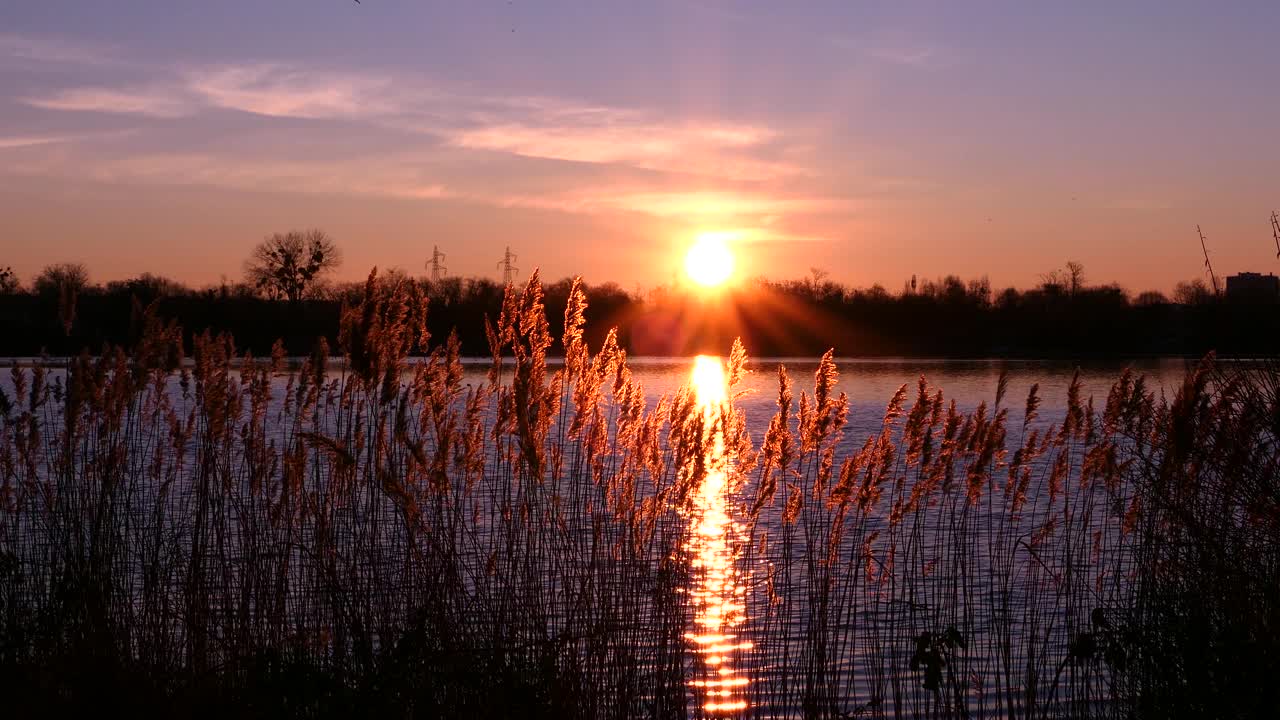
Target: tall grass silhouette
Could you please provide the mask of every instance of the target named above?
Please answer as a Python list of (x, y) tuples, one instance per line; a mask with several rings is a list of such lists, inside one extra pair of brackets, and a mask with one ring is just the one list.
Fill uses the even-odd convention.
[[(337, 364), (323, 341), (302, 362), (238, 355), (231, 337), (202, 335), (187, 358), (179, 329), (142, 310), (135, 346), (12, 371), (0, 404), (0, 669), (6, 695), (20, 712), (108, 708), (142, 714), (288, 716), (679, 718), (729, 714), (751, 717), (1126, 717), (1138, 712), (1191, 713), (1212, 693), (1233, 694), (1276, 669), (1280, 543), (1276, 443), (1280, 415), (1274, 369), (1224, 369), (1208, 359), (1170, 402), (1156, 397), (1140, 377), (1123, 374), (1099, 407), (1072, 381), (1061, 423), (1040, 422), (1035, 387), (1012, 426), (1004, 376), (991, 402), (964, 413), (924, 379), (890, 398), (879, 434), (845, 439), (847, 408), (830, 352), (803, 389), (780, 367), (776, 413), (757, 444), (733, 398), (749, 362), (740, 343), (727, 355), (725, 402), (709, 413), (690, 387), (649, 404), (613, 334), (594, 352), (582, 340), (587, 300), (575, 282), (564, 317), (563, 366), (548, 367), (551, 338), (536, 272), (522, 290), (507, 287), (500, 316), (486, 328), (493, 360), (485, 383), (466, 384), (455, 337), (433, 343), (426, 330), (424, 299), (412, 283), (382, 280), (373, 272), (360, 303), (344, 309)], [(696, 624), (691, 524), (710, 472), (723, 474), (716, 491), (741, 531), (726, 537), (743, 593), (735, 703), (722, 713), (706, 694), (708, 675), (690, 636)], [(1248, 675), (1226, 680), (1236, 650), (1253, 662)]]

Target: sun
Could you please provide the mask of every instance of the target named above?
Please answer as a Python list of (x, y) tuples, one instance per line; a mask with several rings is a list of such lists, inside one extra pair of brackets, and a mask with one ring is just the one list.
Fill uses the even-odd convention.
[(722, 233), (702, 233), (688, 251), (685, 258), (685, 270), (690, 279), (702, 286), (713, 287), (723, 284), (731, 276), (734, 266), (734, 257)]

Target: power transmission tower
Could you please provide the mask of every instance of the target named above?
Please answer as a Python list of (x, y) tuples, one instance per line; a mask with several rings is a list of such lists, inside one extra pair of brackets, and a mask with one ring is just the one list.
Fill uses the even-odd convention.
[(437, 246), (433, 246), (433, 251), (430, 259), (427, 264), (427, 268), (431, 269), (431, 281), (436, 282), (444, 277), (448, 270), (441, 262), (446, 258), (445, 254), (440, 252)]
[(1280, 213), (1273, 211), (1271, 218), (1272, 229), (1277, 249), (1277, 258), (1280, 258)]
[(513, 263), (517, 259), (517, 255), (512, 253), (509, 246), (506, 247), (503, 259), (497, 263), (498, 267), (502, 268), (504, 285), (508, 285), (512, 283), (519, 270)]
[(1199, 235), (1205, 259), (1205, 265), (1210, 276), (1214, 291), (1215, 298), (1219, 293), (1219, 286), (1210, 261), (1207, 249), (1205, 238), (1199, 225), (1197, 225), (1197, 231)]

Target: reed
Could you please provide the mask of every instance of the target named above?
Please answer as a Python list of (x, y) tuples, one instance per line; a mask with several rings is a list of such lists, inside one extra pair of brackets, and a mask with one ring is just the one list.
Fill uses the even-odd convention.
[[(722, 499), (740, 521), (733, 572), (743, 585), (747, 717), (1118, 717), (1190, 713), (1275, 673), (1277, 612), (1277, 369), (1223, 370), (1209, 358), (1170, 403), (1156, 398), (1139, 377), (1121, 376), (1099, 412), (1073, 381), (1061, 423), (1040, 422), (1036, 387), (1012, 424), (1003, 377), (991, 404), (964, 413), (923, 378), (891, 397), (877, 435), (846, 437), (848, 407), (830, 352), (799, 396), (785, 368), (779, 368), (777, 411), (757, 446), (732, 400), (749, 361), (740, 343), (728, 355), (729, 400), (714, 413), (703, 412), (688, 388), (650, 405), (613, 333), (593, 352), (582, 339), (588, 300), (575, 282), (565, 312), (559, 369), (546, 363), (553, 344), (536, 273), (522, 289), (507, 287), (500, 317), (486, 327), (493, 358), (486, 382), (466, 383), (456, 336), (432, 346), (418, 288), (372, 272), (359, 303), (343, 309), (339, 363), (323, 341), (301, 362), (239, 354), (230, 336), (200, 335), (187, 358), (180, 329), (142, 310), (135, 346), (12, 370), (0, 399), (0, 678), (19, 715), (78, 709), (170, 715), (665, 718), (706, 716), (702, 669), (690, 651), (691, 511), (714, 452), (729, 472)], [(1242, 647), (1254, 664), (1241, 676), (1226, 671)]]

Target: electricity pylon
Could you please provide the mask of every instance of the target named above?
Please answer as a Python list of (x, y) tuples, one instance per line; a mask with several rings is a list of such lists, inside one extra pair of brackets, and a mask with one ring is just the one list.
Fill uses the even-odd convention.
[(436, 282), (444, 277), (448, 270), (442, 263), (446, 256), (445, 254), (440, 252), (436, 246), (433, 246), (433, 250), (431, 258), (427, 263), (426, 267), (431, 270), (431, 281)]
[(512, 283), (519, 270), (513, 263), (517, 259), (517, 255), (511, 252), (510, 247), (506, 247), (503, 259), (497, 263), (497, 266), (503, 270), (503, 279), (504, 285), (508, 285)]

